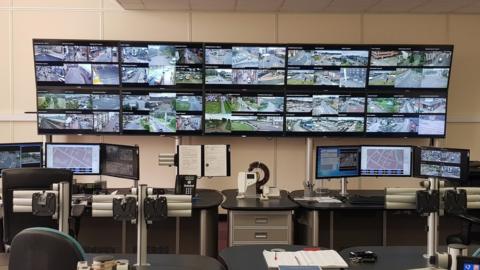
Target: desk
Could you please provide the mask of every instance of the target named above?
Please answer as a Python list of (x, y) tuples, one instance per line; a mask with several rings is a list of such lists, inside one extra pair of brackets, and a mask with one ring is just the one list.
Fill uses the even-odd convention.
[[(426, 252), (426, 247), (422, 246), (404, 246), (390, 247), (368, 246), (360, 246), (343, 250), (339, 253), (349, 265), (348, 269), (357, 270), (401, 270), (428, 267), (428, 262), (423, 256)], [(351, 263), (349, 259), (349, 251), (370, 250), (377, 254), (377, 263)]]
[(246, 245), (244, 246), (238, 246), (227, 248), (221, 251), (219, 255), (219, 259), (225, 264), (228, 270), (244, 270), (248, 269), (255, 270), (267, 270), (267, 265), (264, 259), (263, 254), (263, 250), (270, 250), (274, 248), (278, 248), (283, 249), (287, 251), (296, 251), (304, 249), (307, 246), (283, 245)]
[[(338, 250), (354, 246), (406, 246), (417, 245), (424, 246), (427, 242), (427, 234), (425, 230), (427, 223), (427, 218), (418, 216), (414, 210), (403, 210), (385, 209), (384, 205), (362, 205), (346, 203), (321, 203), (309, 201), (296, 200), (300, 207), (295, 212), (295, 243), (310, 246), (323, 246)], [(462, 224), (459, 218), (443, 216), (440, 219), (440, 244), (445, 244), (445, 240), (448, 235), (461, 232)], [(367, 196), (375, 196), (384, 195), (384, 190), (350, 190), (349, 193)], [(303, 189), (290, 193), (292, 199), (303, 197)]]
[[(211, 270), (225, 270), (224, 266), (216, 260), (212, 258), (203, 256), (193, 255), (172, 255), (156, 254), (154, 255), (149, 255), (147, 258), (147, 262), (151, 265), (148, 267), (137, 267), (132, 269), (143, 270)], [(131, 266), (136, 262), (136, 254), (115, 254), (112, 256), (116, 259), (128, 259)], [(94, 257), (100, 254), (87, 254), (87, 260), (91, 263)]]
[(236, 199), (237, 190), (226, 190), (221, 192), (225, 195), (226, 199), (221, 208), (228, 210), (229, 234), (229, 246), (259, 244), (293, 244), (293, 226), (292, 222), (293, 212), (299, 206), (289, 198), (287, 191), (281, 190), (279, 198), (271, 198), (268, 200), (263, 200), (252, 198)]
[[(149, 225), (148, 230), (148, 249), (149, 253), (195, 254), (216, 257), (218, 253), (218, 207), (223, 200), (223, 196), (217, 191), (213, 190), (197, 189), (198, 196), (192, 201), (192, 217), (186, 218), (168, 218), (167, 220)], [(116, 222), (112, 218), (92, 217), (91, 210), (88, 206), (80, 221), (80, 228), (78, 236), (78, 240), (87, 252), (100, 253), (133, 253), (136, 248), (136, 225), (124, 222)]]

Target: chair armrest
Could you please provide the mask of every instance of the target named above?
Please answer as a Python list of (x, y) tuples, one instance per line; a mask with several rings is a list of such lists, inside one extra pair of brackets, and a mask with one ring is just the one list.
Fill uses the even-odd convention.
[(463, 219), (469, 222), (477, 224), (480, 224), (480, 218), (478, 218), (474, 216), (466, 214), (460, 214), (456, 216), (458, 216), (458, 217)]

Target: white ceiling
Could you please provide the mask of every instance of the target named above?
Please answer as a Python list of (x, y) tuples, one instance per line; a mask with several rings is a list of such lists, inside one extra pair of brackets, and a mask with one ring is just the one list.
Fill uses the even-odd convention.
[(255, 12), (313, 12), (336, 13), (469, 13), (476, 14), (480, 13), (480, 0), (116, 0), (126, 9), (149, 10), (178, 11), (222, 11)]

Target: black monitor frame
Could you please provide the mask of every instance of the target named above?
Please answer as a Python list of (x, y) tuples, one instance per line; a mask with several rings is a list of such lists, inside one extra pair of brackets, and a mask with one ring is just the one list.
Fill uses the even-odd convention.
[[(40, 158), (39, 167), (42, 167), (43, 165), (43, 153), (44, 151), (42, 142), (28, 142), (26, 143), (4, 143), (0, 144), (0, 149), (4, 147), (10, 147), (8, 146), (15, 147), (29, 146), (33, 147), (38, 146), (40, 147)], [(0, 179), (1, 177), (1, 173), (3, 169), (8, 169), (6, 168), (0, 168)], [(27, 168), (21, 166), (17, 168)]]
[[(101, 144), (101, 159), (100, 165), (101, 175), (116, 177), (134, 180), (139, 180), (140, 175), (139, 154), (139, 149), (138, 145), (130, 146), (130, 145), (108, 144)], [(106, 147), (111, 146), (130, 150), (134, 151), (135, 155), (134, 156), (134, 165), (133, 163), (134, 176), (125, 175), (118, 173), (110, 173), (105, 171), (105, 169), (107, 161), (107, 154)]]
[[(75, 146), (75, 145), (79, 146), (83, 145), (88, 146), (98, 146), (99, 148), (99, 157), (98, 166), (99, 172), (97, 173), (80, 173), (82, 174), (75, 173), (72, 169), (73, 174), (78, 175), (101, 175), (101, 144), (99, 143), (63, 143), (57, 142), (59, 143), (46, 143), (45, 146), (45, 167), (48, 168), (48, 146), (51, 145), (70, 145)], [(66, 169), (68, 168), (64, 168), (62, 169)]]
[[(414, 166), (414, 173), (415, 177), (422, 178), (436, 177), (446, 179), (455, 182), (464, 182), (468, 180), (469, 168), (470, 150), (466, 149), (451, 148), (435, 147), (414, 147), (414, 157), (413, 162)], [(461, 173), (459, 178), (439, 176), (433, 176), (423, 175), (421, 172), (421, 164), (426, 164), (437, 165), (441, 166), (448, 165), (459, 167)], [(445, 152), (457, 152), (461, 154), (461, 159), (459, 164), (455, 163), (444, 162), (426, 161), (422, 161), (421, 154), (422, 150), (429, 150)]]
[[(123, 92), (134, 91), (147, 91), (170, 92), (192, 91), (201, 93), (205, 100), (205, 94), (216, 91), (249, 92), (257, 93), (261, 91), (280, 93), (285, 96), (296, 93), (327, 94), (358, 94), (367, 96), (372, 94), (426, 95), (438, 93), (447, 97), (453, 57), (453, 45), (418, 45), (414, 44), (398, 45), (366, 44), (359, 45), (349, 44), (304, 44), (258, 43), (225, 43), (217, 42), (151, 41), (89, 40), (33, 39), (33, 45), (44, 45), (53, 44), (75, 46), (103, 45), (117, 47), (116, 63), (119, 67), (119, 85), (80, 85), (59, 83), (46, 84), (36, 81), (38, 91), (70, 91), (77, 92), (86, 91), (118, 91), (121, 97)], [(121, 106), (119, 110), (109, 111), (108, 115), (85, 110), (67, 110), (59, 111), (38, 109), (37, 118), (37, 130), (39, 134), (49, 135), (62, 134), (153, 135), (161, 136), (168, 135), (211, 136), (222, 135), (237, 136), (300, 137), (311, 136), (334, 137), (383, 137), (400, 138), (404, 137), (433, 138), (445, 138), (447, 128), (443, 128), (443, 134), (435, 134), (367, 132), (367, 118), (374, 115), (367, 114), (366, 108), (363, 117), (364, 131), (346, 132), (341, 131), (315, 132), (299, 132), (287, 130), (287, 119), (290, 115), (286, 110), (286, 102), (283, 114), (284, 129), (280, 132), (254, 132), (212, 133), (205, 132), (205, 129), (198, 131), (156, 132), (158, 133), (124, 131), (122, 120), (125, 114)], [(146, 85), (122, 85), (123, 45), (155, 45), (192, 46), (199, 49), (203, 49), (203, 64), (192, 64), (200, 68), (203, 76), (201, 84), (185, 84), (150, 86)], [(205, 84), (205, 72), (207, 68), (215, 65), (206, 64), (206, 48), (210, 46), (216, 46), (228, 48), (237, 47), (276, 47), (285, 48), (285, 62), (283, 67), (278, 66), (273, 68), (284, 72), (284, 81), (283, 85), (219, 84)], [(341, 54), (344, 61), (340, 63), (334, 54), (330, 55), (319, 52), (314, 52), (325, 57), (317, 63), (337, 63), (330, 65), (312, 65), (307, 67), (319, 70), (358, 67), (367, 68), (366, 83), (364, 88), (346, 87), (347, 88), (329, 85), (288, 85), (288, 70), (298, 66), (289, 64), (289, 51), (298, 48), (308, 50), (341, 50), (345, 51), (360, 50), (366, 51), (368, 55), (366, 65), (364, 55), (352, 54), (348, 56)], [(370, 71), (376, 69), (403, 68), (424, 68), (449, 68), (448, 83), (445, 88), (399, 88), (377, 85), (373, 86), (369, 84)], [(374, 65), (372, 61), (373, 51), (384, 51), (419, 51), (424, 59), (416, 58), (422, 66), (397, 65), (393, 66)], [(67, 114), (88, 114), (76, 118), (94, 122), (94, 127), (90, 129), (67, 129), (65, 123), (60, 130), (55, 126), (64, 123), (67, 118)], [(95, 117), (114, 119), (118, 114), (119, 130), (103, 127), (95, 128)], [(58, 115), (49, 117), (53, 122), (52, 128), (45, 129), (40, 127), (39, 122), (41, 118), (49, 113)], [(436, 119), (424, 117), (425, 121), (443, 121), (446, 127), (446, 114), (430, 115)], [(68, 48), (64, 48), (63, 59), (71, 59), (74, 54), (65, 52)], [(318, 124), (339, 121), (343, 119), (325, 119), (323, 123), (317, 118)], [(202, 127), (205, 128), (205, 108), (202, 108)], [(423, 54), (427, 51), (442, 52), (448, 53), (432, 54)], [(102, 62), (93, 62), (84, 57), (85, 63), (104, 63)], [(270, 69), (271, 65), (263, 62), (265, 68)], [(326, 83), (330, 78), (328, 74), (324, 74)], [(44, 57), (56, 55), (54, 51)], [(441, 73), (436, 72), (428, 75), (436, 76)], [(55, 62), (47, 61), (47, 64), (60, 62), (64, 60)], [(89, 49), (83, 49), (88, 55)], [(261, 69), (262, 63), (260, 59), (259, 68)], [(271, 57), (268, 61), (276, 61)], [(34, 54), (36, 48), (32, 45)], [(394, 117), (403, 117), (398, 114)], [(337, 115), (341, 117), (350, 115)], [(68, 63), (78, 63), (74, 61)], [(353, 63), (362, 63), (357, 65)]]
[[(360, 152), (361, 145), (339, 145), (337, 146), (317, 146), (316, 149), (315, 179), (329, 179), (344, 178), (359, 177), (360, 175), (361, 150)], [(353, 149), (357, 149), (357, 154), (358, 158), (357, 165), (357, 174), (353, 175), (337, 176), (319, 176), (319, 151), (322, 149), (344, 149), (342, 148), (349, 149), (347, 148)]]
[[(360, 158), (361, 156), (360, 163), (360, 176), (365, 177), (409, 177), (413, 176), (413, 164), (412, 166), (413, 161), (413, 157), (414, 147), (411, 145), (361, 145), (360, 148)], [(362, 148), (365, 147), (408, 147), (411, 149), (410, 154), (410, 165), (409, 163), (410, 169), (410, 174), (408, 175), (374, 175), (366, 174), (362, 173), (361, 162), (362, 156), (363, 158), (362, 152)]]

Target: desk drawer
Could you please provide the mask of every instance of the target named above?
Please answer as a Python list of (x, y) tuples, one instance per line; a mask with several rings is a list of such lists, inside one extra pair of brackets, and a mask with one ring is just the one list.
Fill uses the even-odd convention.
[(289, 221), (290, 215), (281, 214), (283, 215), (273, 214), (266, 215), (260, 214), (234, 214), (234, 226), (254, 226), (258, 227), (265, 226), (289, 226)]
[(289, 236), (288, 230), (282, 229), (235, 229), (233, 233), (233, 240), (234, 242), (238, 241), (245, 242), (288, 242), (289, 240), (288, 234)]

